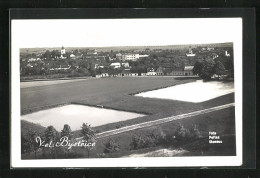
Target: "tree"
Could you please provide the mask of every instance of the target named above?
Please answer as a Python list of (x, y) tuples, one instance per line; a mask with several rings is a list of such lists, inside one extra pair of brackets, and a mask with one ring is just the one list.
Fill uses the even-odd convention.
[(202, 62), (202, 66), (201, 73), (200, 77), (203, 79), (211, 79), (211, 78), (214, 74), (214, 69), (215, 63), (213, 59), (204, 59)]
[(200, 61), (196, 61), (195, 66), (194, 64), (193, 72), (195, 75), (199, 75), (200, 76), (201, 75), (201, 71), (203, 66), (201, 62)]
[(51, 52), (49, 50), (45, 50), (47, 51), (43, 54), (43, 57), (47, 59), (48, 60), (52, 59), (51, 58)]
[(107, 142), (103, 145), (105, 145), (104, 153), (110, 153), (115, 152), (119, 150), (119, 146), (113, 139), (109, 138)]
[[(69, 125), (67, 124), (66, 123), (61, 131), (61, 137), (67, 137), (69, 141), (70, 139), (71, 141), (72, 136), (71, 129)], [(67, 149), (67, 153), (68, 155), (67, 156), (69, 157), (69, 153), (70, 149)]]
[(35, 157), (36, 159), (36, 155), (38, 148), (39, 150), (39, 145), (36, 141), (36, 137), (40, 135), (37, 133), (37, 132), (30, 129), (27, 134), (27, 138), (29, 149), (30, 151), (34, 151)]
[(224, 65), (219, 61), (217, 61), (214, 67), (214, 71), (217, 76), (218, 74), (218, 79), (220, 75), (225, 75), (226, 73), (226, 71)]
[(49, 145), (54, 145), (54, 149), (51, 149), (51, 152), (54, 153), (54, 157), (56, 157), (56, 150), (55, 143), (58, 139), (58, 133), (54, 127), (52, 126), (48, 126), (45, 131), (44, 134), (46, 142), (47, 143), (51, 144)]
[(72, 138), (72, 136), (71, 129), (69, 125), (67, 124), (66, 123), (61, 131), (61, 137), (67, 136), (69, 140), (70, 139)]
[(30, 149), (30, 148), (28, 140), (24, 135), (22, 132), (21, 137), (21, 154), (23, 154), (31, 150)]
[[(83, 124), (81, 128), (81, 134), (83, 135), (83, 139), (84, 139), (86, 143), (91, 144), (95, 143), (96, 141), (96, 133), (94, 129), (92, 128), (90, 124), (84, 123)], [(87, 145), (86, 149), (88, 153), (88, 159), (89, 157), (90, 152), (92, 148), (93, 147), (88, 146)]]

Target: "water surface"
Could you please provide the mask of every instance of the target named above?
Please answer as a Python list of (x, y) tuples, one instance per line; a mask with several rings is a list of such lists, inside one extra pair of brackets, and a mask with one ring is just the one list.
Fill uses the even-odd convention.
[(143, 114), (136, 113), (121, 111), (116, 111), (118, 110), (99, 108), (81, 105), (76, 105), (72, 104), (68, 105), (50, 109), (44, 110), (29, 114), (21, 116), (21, 119), (41, 125), (45, 127), (52, 125), (55, 129), (59, 131), (63, 128), (64, 124), (69, 124), (72, 130), (76, 130), (80, 129), (83, 123), (91, 124), (91, 126), (98, 126), (116, 122), (123, 121), (139, 117), (146, 116)]

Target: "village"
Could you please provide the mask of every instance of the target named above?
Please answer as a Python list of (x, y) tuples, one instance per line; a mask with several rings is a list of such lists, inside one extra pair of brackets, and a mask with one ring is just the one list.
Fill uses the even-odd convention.
[(178, 48), (166, 49), (162, 47), (160, 48), (151, 48), (115, 50), (106, 51), (103, 49), (66, 49), (62, 46), (60, 49), (52, 50), (44, 50), (40, 52), (35, 52), (31, 53), (27, 50), (25, 53), (21, 53), (20, 60), (21, 63), (20, 68), (20, 75), (22, 79), (30, 76), (32, 79), (43, 78), (82, 77), (87, 76), (99, 78), (112, 77), (163, 76), (196, 76), (198, 75), (193, 73), (193, 69), (196, 62), (205, 59), (221, 60), (227, 71), (233, 67), (228, 62), (232, 61), (230, 56), (232, 53), (228, 44), (223, 46), (195, 46), (191, 47), (191, 45), (182, 46)]

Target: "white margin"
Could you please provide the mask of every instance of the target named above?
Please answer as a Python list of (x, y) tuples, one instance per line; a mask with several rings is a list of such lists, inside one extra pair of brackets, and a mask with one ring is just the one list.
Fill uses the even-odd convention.
[[(19, 46), (19, 35), (17, 36), (19, 29), (15, 22), (20, 20), (12, 20), (11, 23), (11, 75), (11, 161), (11, 168), (32, 167), (33, 168), (40, 167), (197, 167), (220, 166), (242, 166), (242, 18), (223, 18), (223, 21), (228, 20), (232, 23), (232, 28), (235, 34), (233, 39), (234, 55), (235, 88), (235, 112), (236, 148), (237, 156), (200, 156), (188, 157), (146, 158), (108, 158), (104, 159), (100, 158), (96, 159), (71, 159), (67, 160), (63, 159), (41, 160), (21, 160), (21, 139), (20, 116), (20, 84), (19, 49), (24, 46)], [(196, 20), (195, 18), (190, 20)]]

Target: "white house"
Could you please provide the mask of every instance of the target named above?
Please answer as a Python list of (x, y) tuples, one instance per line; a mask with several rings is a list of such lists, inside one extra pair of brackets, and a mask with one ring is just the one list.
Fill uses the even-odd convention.
[(227, 52), (229, 51), (225, 51), (225, 56), (227, 56), (227, 57), (231, 55)]
[(128, 68), (129, 68), (129, 63), (127, 62), (123, 62), (121, 63), (123, 67)]
[(71, 53), (70, 58), (75, 59), (76, 56), (73, 54), (72, 55)]
[(101, 77), (109, 77), (109, 74), (107, 73), (103, 73), (102, 72)]
[(123, 55), (122, 56), (122, 60), (125, 61), (125, 60), (136, 61), (138, 58), (139, 60), (139, 54), (125, 54)]
[(131, 73), (132, 76), (138, 76), (138, 73)]
[(187, 76), (193, 76), (194, 74), (193, 75), (193, 70), (194, 66), (185, 66), (184, 69), (184, 75)]
[(122, 65), (118, 62), (114, 63), (111, 63), (110, 66), (114, 68), (120, 68), (121, 66)]
[(157, 74), (153, 68), (151, 68), (147, 70), (147, 76), (155, 76)]

